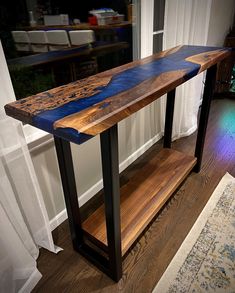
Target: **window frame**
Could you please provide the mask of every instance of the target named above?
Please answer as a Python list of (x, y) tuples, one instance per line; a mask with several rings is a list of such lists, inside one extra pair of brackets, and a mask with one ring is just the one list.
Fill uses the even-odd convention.
[(159, 34), (163, 34), (162, 48), (165, 49), (165, 35), (166, 29), (167, 13), (166, 15), (167, 10), (168, 0), (165, 1), (164, 23), (163, 29), (162, 30), (154, 31), (154, 0), (141, 0), (141, 58), (143, 58), (153, 54), (153, 39), (154, 35)]

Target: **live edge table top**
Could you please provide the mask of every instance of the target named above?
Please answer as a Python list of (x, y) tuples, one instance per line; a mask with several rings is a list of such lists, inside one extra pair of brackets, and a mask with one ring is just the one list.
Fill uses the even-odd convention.
[(5, 110), (8, 115), (21, 121), (32, 125), (64, 139), (79, 144), (104, 131), (132, 114), (178, 86), (193, 77), (227, 57), (231, 53), (228, 48), (209, 47), (197, 46), (177, 46), (177, 47), (164, 51), (143, 59), (129, 63), (119, 67), (52, 89), (6, 105)]

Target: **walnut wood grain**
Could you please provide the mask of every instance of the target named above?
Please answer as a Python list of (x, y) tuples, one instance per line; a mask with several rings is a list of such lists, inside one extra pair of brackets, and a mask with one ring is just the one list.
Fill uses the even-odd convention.
[(11, 103), (5, 106), (6, 114), (37, 127), (50, 133), (79, 144), (111, 127), (122, 120), (160, 97), (174, 88), (200, 73), (230, 55), (230, 50), (225, 48), (206, 47), (198, 46), (179, 46), (172, 49), (164, 51), (141, 60), (135, 61), (120, 67), (103, 72), (86, 79), (38, 94), (34, 96)]
[[(75, 129), (80, 132), (94, 136), (111, 127), (109, 126), (115, 124), (141, 109), (163, 95), (167, 91), (171, 90), (182, 83), (185, 72), (183, 71), (173, 71), (164, 73), (157, 77), (147, 80), (133, 88), (113, 97), (108, 98), (103, 101), (92, 106), (78, 113), (66, 117), (60, 120), (57, 120), (54, 124), (54, 128), (65, 128), (69, 127)], [(133, 89), (139, 95), (133, 96)], [(146, 95), (146, 88), (148, 89), (148, 93)], [(174, 80), (174, 83), (171, 81)]]
[(18, 101), (15, 104), (15, 110), (19, 109), (23, 113), (27, 113), (31, 117), (41, 112), (45, 109), (50, 110), (57, 108), (59, 106), (63, 105), (72, 101), (82, 99), (88, 96), (96, 94), (100, 92), (99, 88), (107, 85), (110, 81), (112, 77), (102, 77), (100, 78), (92, 76), (86, 79), (89, 86), (85, 86), (83, 80), (79, 80), (72, 82), (67, 85), (60, 86), (49, 91), (43, 92)]
[(200, 54), (187, 58), (186, 57), (186, 61), (190, 61), (194, 63), (196, 63), (201, 65), (199, 72), (200, 73), (204, 71), (208, 68), (219, 62), (224, 59), (224, 56), (222, 55), (218, 55), (218, 53), (217, 51), (213, 51), (211, 52), (207, 52), (206, 55), (207, 62), (205, 62), (205, 53)]
[[(150, 222), (171, 195), (192, 169), (195, 164), (196, 160), (195, 158), (171, 149), (163, 149), (156, 156), (146, 163), (130, 181), (121, 188), (121, 226), (122, 248), (122, 254), (124, 255), (138, 236)], [(104, 205), (101, 205), (83, 224), (83, 229), (104, 244), (107, 245), (105, 218), (104, 217)]]
[[(70, 101), (90, 96), (96, 93), (95, 89), (108, 84), (113, 76), (133, 67), (146, 64), (150, 62), (164, 57), (170, 54), (177, 52), (182, 46), (177, 46), (177, 47), (170, 49), (164, 51), (159, 53), (154, 56), (147, 57), (143, 59), (139, 60), (102, 72), (90, 77), (67, 84), (35, 95), (24, 98), (12, 103), (6, 104), (5, 109), (8, 115), (18, 119), (18, 115), (22, 116), (19, 120), (30, 124), (33, 116), (41, 112), (46, 110), (50, 110), (63, 105)], [(23, 119), (25, 114), (25, 120)]]

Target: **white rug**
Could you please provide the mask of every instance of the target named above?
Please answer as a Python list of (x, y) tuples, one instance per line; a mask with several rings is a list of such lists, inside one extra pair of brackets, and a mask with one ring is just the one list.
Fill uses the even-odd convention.
[(226, 173), (218, 185), (189, 233), (153, 291), (153, 293), (179, 293), (184, 292), (205, 293), (209, 292), (218, 293), (226, 292), (227, 293), (235, 293), (235, 179), (230, 174)]

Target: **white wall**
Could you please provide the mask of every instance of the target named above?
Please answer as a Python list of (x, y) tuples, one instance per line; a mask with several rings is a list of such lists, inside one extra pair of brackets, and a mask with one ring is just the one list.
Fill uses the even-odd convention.
[(229, 31), (230, 27), (232, 27), (233, 21), (235, 2), (234, 0), (214, 0), (212, 1), (211, 10), (211, 14), (209, 24), (209, 29), (208, 36), (207, 45), (216, 46), (222, 46), (224, 42), (225, 37)]

